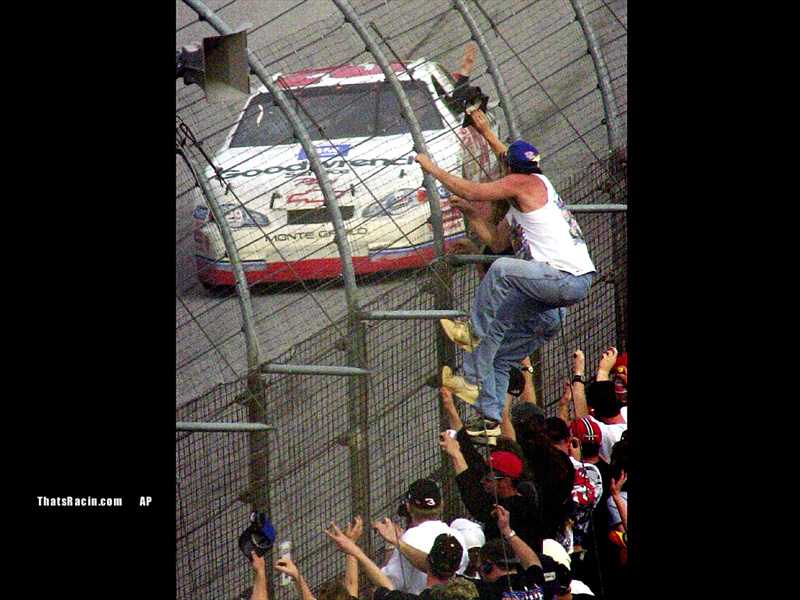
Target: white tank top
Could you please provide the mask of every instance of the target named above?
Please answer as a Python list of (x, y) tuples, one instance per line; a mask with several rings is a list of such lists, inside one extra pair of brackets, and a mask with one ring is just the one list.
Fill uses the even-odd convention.
[(547, 263), (554, 268), (565, 271), (577, 276), (596, 270), (591, 259), (580, 227), (548, 179), (544, 175), (533, 174), (544, 182), (547, 190), (547, 202), (543, 207), (524, 214), (511, 206), (506, 216), (511, 229), (511, 244), (517, 258)]

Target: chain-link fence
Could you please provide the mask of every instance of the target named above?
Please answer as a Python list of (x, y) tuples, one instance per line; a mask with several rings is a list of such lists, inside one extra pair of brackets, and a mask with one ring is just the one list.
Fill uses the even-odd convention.
[[(177, 422), (185, 423), (267, 424), (267, 428), (237, 431), (179, 430), (176, 436), (177, 598), (235, 598), (250, 587), (252, 574), (235, 544), (254, 507), (269, 511), (280, 541), (291, 539), (293, 555), (313, 588), (342, 573), (344, 562), (321, 533), (331, 520), (343, 525), (359, 513), (368, 521), (394, 514), (397, 497), (418, 477), (432, 474), (445, 488), (449, 519), (462, 513), (448, 467), (435, 441), (442, 424), (436, 388), (441, 361), (459, 364), (461, 351), (442, 344), (437, 318), (406, 318), (403, 314), (430, 315), (443, 308), (467, 313), (478, 279), (474, 266), (435, 257), (416, 268), (357, 275), (357, 313), (344, 277), (251, 285), (248, 298), (203, 284), (198, 272), (194, 211), (207, 156), (212, 161), (242, 110), (243, 102), (207, 102), (201, 88), (176, 81), (179, 146), (192, 160), (179, 156), (176, 166)], [(576, 347), (585, 350), (590, 373), (603, 350), (613, 344), (624, 350), (626, 333), (626, 211), (627, 198), (624, 136), (626, 121), (626, 2), (510, 1), (456, 3), (436, 0), (427, 2), (349, 2), (391, 61), (424, 58), (457, 70), (465, 45), (480, 33), (481, 51), (470, 80), (487, 94), (503, 138), (515, 128), (542, 151), (544, 169), (569, 206), (584, 207), (575, 211), (599, 273), (588, 299), (569, 312), (562, 333), (538, 353), (537, 396), (549, 414), (553, 414)], [(248, 21), (248, 47), (270, 74), (376, 62), (336, 2), (274, 2), (269, 14), (260, 15), (253, 2), (236, 1), (205, 5), (234, 29)], [(185, 3), (178, 2), (177, 45), (218, 34)], [(358, 182), (365, 190), (376, 189), (398, 172), (387, 169)], [(242, 197), (258, 178), (228, 179), (233, 196)], [(373, 557), (380, 558), (381, 541), (369, 532), (363, 542)], [(385, 237), (409, 235), (396, 225), (381, 231)], [(282, 193), (282, 187), (262, 185), (264, 195)], [(294, 591), (279, 586), (274, 595), (290, 598)], [(253, 89), (263, 83), (251, 74)], [(254, 353), (260, 369), (253, 376)], [(502, 95), (510, 106), (496, 104)], [(304, 257), (286, 262), (299, 266)]]

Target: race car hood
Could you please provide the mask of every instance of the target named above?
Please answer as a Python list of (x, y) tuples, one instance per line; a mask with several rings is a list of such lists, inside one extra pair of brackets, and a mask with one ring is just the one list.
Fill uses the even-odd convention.
[[(306, 152), (300, 143), (288, 145), (265, 147), (227, 148), (214, 157), (223, 180), (247, 208), (265, 214), (282, 209), (324, 207), (324, 197)], [(414, 162), (416, 154), (410, 133), (378, 138), (354, 138), (320, 142), (314, 142), (314, 147), (340, 206), (344, 207), (373, 202), (383, 194), (399, 189), (415, 189), (423, 185), (422, 171)], [(432, 156), (436, 160), (439, 132), (433, 132), (426, 141)], [(206, 173), (209, 178), (216, 176), (210, 167)], [(222, 187), (217, 184), (216, 188), (223, 195)], [(451, 162), (456, 157), (448, 157)]]

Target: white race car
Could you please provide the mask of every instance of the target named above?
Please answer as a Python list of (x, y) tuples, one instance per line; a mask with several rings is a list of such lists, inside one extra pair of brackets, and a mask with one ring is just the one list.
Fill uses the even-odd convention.
[[(418, 267), (433, 259), (433, 238), (428, 200), (412, 139), (393, 90), (376, 64), (360, 64), (274, 76), (306, 125), (339, 203), (356, 274)], [(213, 160), (221, 178), (210, 165), (204, 173), (230, 227), (249, 283), (335, 278), (343, 273), (333, 229), (318, 180), (289, 123), (264, 86), (247, 103)], [(450, 99), (455, 86), (454, 78), (438, 64), (422, 59), (406, 65), (392, 64), (417, 116), (429, 154), (439, 166), (475, 181), (487, 180), (496, 175), (497, 161), (483, 137), (470, 127), (464, 127), (464, 109)], [(206, 287), (234, 285), (235, 280), (221, 234), (203, 194), (198, 192), (194, 210), (196, 262), (199, 279)], [(449, 207), (447, 189), (438, 186), (438, 200), (441, 204), (446, 249), (465, 234), (462, 213)]]

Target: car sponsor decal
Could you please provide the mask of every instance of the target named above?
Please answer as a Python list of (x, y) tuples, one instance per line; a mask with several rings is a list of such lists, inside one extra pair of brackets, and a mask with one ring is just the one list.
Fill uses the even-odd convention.
[(206, 221), (208, 217), (209, 211), (208, 207), (201, 205), (196, 205), (194, 213), (194, 219), (202, 221)]
[[(348, 144), (343, 144), (339, 145), (326, 145), (314, 146), (315, 151), (320, 158), (330, 158), (338, 156), (342, 156), (346, 157), (348, 154), (351, 146)], [(301, 147), (298, 160), (307, 160), (308, 156), (304, 148)]]
[[(316, 231), (305, 231), (293, 233), (280, 233), (272, 235), (267, 234), (265, 237), (270, 242), (292, 242), (302, 240), (313, 240), (319, 238), (325, 238), (332, 237), (336, 234), (334, 230), (321, 229)], [(348, 236), (358, 236), (367, 235), (369, 232), (367, 228), (363, 226), (357, 226), (357, 227), (345, 230)]]
[[(224, 179), (232, 179), (236, 177), (256, 177), (262, 175), (274, 175), (282, 173), (287, 177), (295, 177), (299, 175), (314, 175), (307, 160), (302, 160), (298, 163), (286, 165), (274, 165), (261, 169), (249, 169), (242, 171), (232, 168), (223, 170), (221, 174)], [(343, 160), (322, 160), (322, 166), (331, 173), (343, 173), (348, 171), (336, 171), (347, 167), (382, 166), (402, 166), (414, 164), (414, 155), (403, 158), (366, 158), (347, 161)]]
[[(297, 191), (289, 195), (286, 201), (287, 205), (292, 204), (299, 203), (303, 204), (324, 203), (324, 196), (316, 176), (302, 178), (296, 179), (295, 182)], [(352, 185), (349, 189), (341, 189), (333, 188), (335, 198), (339, 199), (347, 193), (354, 193)], [(336, 184), (337, 178), (330, 178), (331, 185)]]

